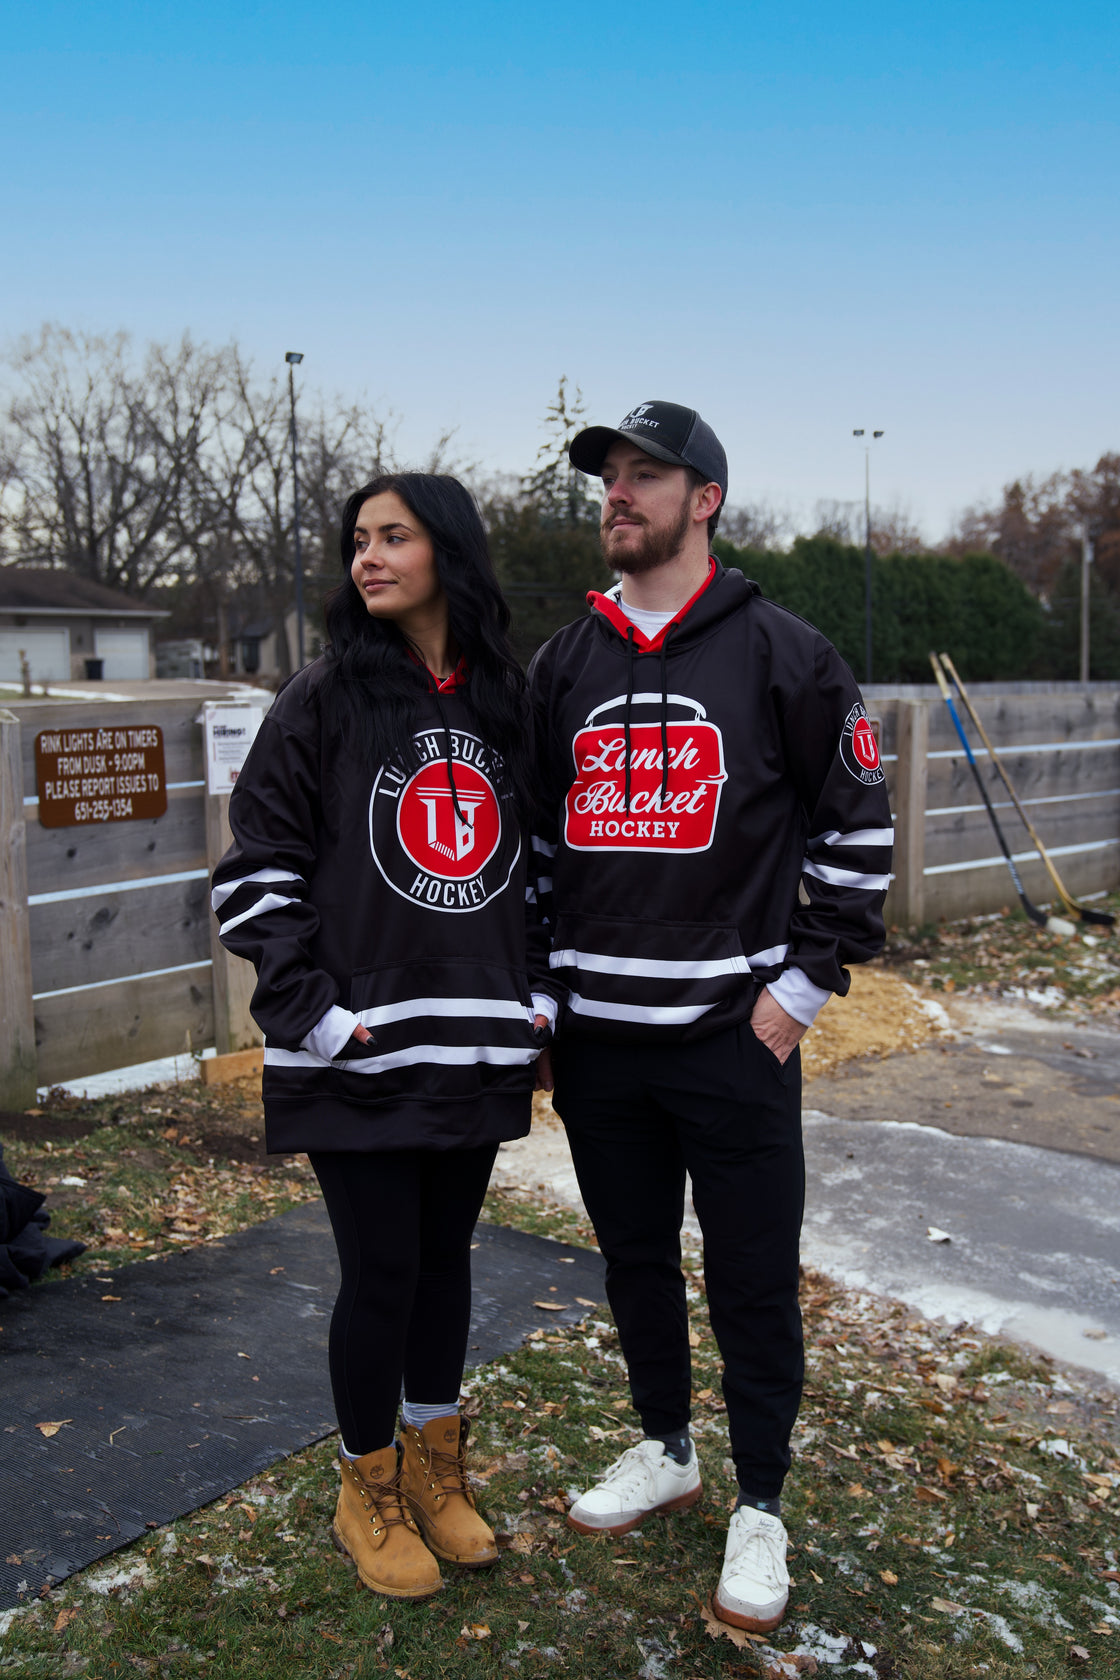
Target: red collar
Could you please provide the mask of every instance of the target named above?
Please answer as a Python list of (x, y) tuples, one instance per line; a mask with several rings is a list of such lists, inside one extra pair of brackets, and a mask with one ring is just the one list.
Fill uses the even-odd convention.
[(693, 595), (663, 627), (652, 640), (629, 618), (621, 604), (610, 597), (595, 591), (589, 592), (587, 598), (590, 605), (601, 613), (625, 639), (632, 630), (635, 645), (639, 651), (659, 651), (669, 631), (683, 620), (699, 598), (710, 585), (716, 573), (718, 563), (710, 556), (707, 576)]
[(438, 678), (411, 650), (407, 649), (408, 656), (417, 667), (424, 672), (428, 679), (430, 693), (448, 694), (454, 692), (465, 684), (468, 674), (468, 670), (464, 655), (460, 657), (454, 670), (446, 678)]

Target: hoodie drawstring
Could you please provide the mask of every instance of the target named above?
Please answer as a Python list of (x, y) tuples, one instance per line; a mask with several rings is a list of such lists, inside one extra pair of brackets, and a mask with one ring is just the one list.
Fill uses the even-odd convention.
[(627, 631), (627, 690), (624, 720), (624, 738), (625, 810), (629, 813), (631, 793), (631, 761), (632, 757), (630, 724), (634, 683), (634, 659), (635, 655), (634, 626), (630, 624)]
[[(632, 769), (631, 716), (634, 687), (635, 651), (634, 627), (631, 623), (627, 630), (627, 688), (624, 721), (624, 805), (626, 812), (630, 811)], [(666, 626), (660, 649), (660, 730), (662, 769), (659, 799), (660, 808), (664, 809), (667, 799), (669, 780), (667, 661), (667, 639), (674, 626)]]
[(448, 780), (453, 802), (454, 811), (458, 820), (464, 827), (469, 829), (471, 825), (460, 807), (453, 775), (453, 759), (450, 730), (444, 710), (440, 700), (438, 689), (433, 694), (443, 731)]
[(669, 625), (665, 630), (661, 645), (660, 656), (661, 698), (660, 724), (661, 728), (662, 774), (659, 802), (663, 811), (666, 803), (669, 781), (668, 724), (667, 669), (667, 642), (673, 626)]

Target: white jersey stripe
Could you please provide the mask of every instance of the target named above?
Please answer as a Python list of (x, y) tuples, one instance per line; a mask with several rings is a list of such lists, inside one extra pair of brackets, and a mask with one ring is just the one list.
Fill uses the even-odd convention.
[(538, 835), (531, 835), (531, 847), (543, 856), (552, 857), (556, 855), (557, 845), (548, 842)]
[(864, 874), (834, 866), (820, 865), (806, 858), (803, 863), (803, 873), (817, 878), (830, 884), (866, 890), (884, 890), (889, 887), (892, 878), (891, 874)]
[(499, 1065), (526, 1065), (534, 1060), (540, 1051), (534, 1046), (519, 1048), (500, 1046), (452, 1046), (419, 1044), (380, 1056), (351, 1060), (340, 1058), (330, 1062), (308, 1051), (291, 1051), (268, 1047), (264, 1050), (264, 1065), (278, 1068), (307, 1069), (338, 1068), (346, 1072), (367, 1075), (420, 1064), (465, 1065), (484, 1063)]
[(398, 1003), (370, 1007), (356, 1012), (361, 1023), (371, 1030), (377, 1026), (419, 1017), (508, 1019), (532, 1022), (533, 1014), (531, 1007), (519, 1004), (515, 999), (421, 997), (404, 1000)]
[(752, 954), (746, 959), (750, 968), (772, 966), (783, 961), (788, 954), (790, 948), (788, 942)]
[(810, 838), (807, 843), (811, 846), (821, 844), (832, 846), (893, 846), (895, 838), (894, 829), (866, 829), (845, 833), (833, 830)]
[(302, 904), (303, 899), (270, 893), (265, 895), (251, 907), (221, 923), (218, 933), (222, 936), (244, 922), (269, 911), (291, 904)]
[(568, 1006), (574, 1013), (603, 1019), (655, 1025), (683, 1025), (697, 1020), (712, 1008), (712, 1004), (693, 1006), (645, 1006), (634, 1004), (619, 1005), (586, 999), (575, 992), (568, 996)]
[(270, 867), (266, 867), (239, 878), (214, 887), (212, 894), (212, 908), (216, 912), (227, 899), (243, 885), (256, 883), (269, 884), (287, 881), (305, 884), (302, 877), (292, 872)]
[(552, 951), (549, 960), (551, 968), (575, 968), (579, 970), (639, 978), (668, 979), (704, 979), (726, 974), (746, 974), (750, 972), (748, 961), (744, 956), (705, 960), (678, 960), (619, 957), (570, 948)]

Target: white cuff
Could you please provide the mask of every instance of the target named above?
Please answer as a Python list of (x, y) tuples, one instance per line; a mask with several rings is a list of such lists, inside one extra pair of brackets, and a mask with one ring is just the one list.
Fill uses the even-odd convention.
[(300, 1047), (328, 1062), (336, 1057), (360, 1022), (359, 1016), (334, 1004), (310, 1032), (300, 1042)]
[(810, 981), (804, 971), (795, 967), (783, 970), (776, 980), (767, 983), (767, 988), (775, 1000), (786, 1013), (807, 1027), (811, 1027), (817, 1014), (833, 994), (829, 990), (820, 988)]
[(532, 1002), (535, 1015), (545, 1016), (549, 1027), (554, 1029), (558, 1014), (558, 1005), (555, 999), (549, 995), (545, 994), (532, 993)]

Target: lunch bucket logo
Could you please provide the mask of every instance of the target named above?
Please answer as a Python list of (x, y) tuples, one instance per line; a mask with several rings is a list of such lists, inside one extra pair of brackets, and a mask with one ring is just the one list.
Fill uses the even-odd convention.
[[(422, 763), (410, 773), (385, 767), (379, 772), (371, 794), (369, 818), (371, 850), (379, 871), (395, 891), (426, 907), (441, 911), (462, 912), (480, 908), (504, 888), (521, 849), (504, 831), (501, 806), (496, 790), (497, 770), (491, 750), (475, 735), (453, 731), (421, 731), (415, 738)], [(447, 757), (448, 741), (451, 747), (452, 788)]]
[[(697, 702), (674, 694), (667, 698), (673, 708), (687, 707), (694, 715), (689, 721), (672, 721), (667, 724), (668, 784), (662, 797), (664, 761), (661, 721), (632, 722), (628, 736), (624, 727), (625, 697), (619, 697), (596, 709), (573, 740), (573, 751), (576, 775), (566, 797), (565, 842), (574, 850), (698, 852), (712, 845), (722, 786), (726, 780), (721, 733)], [(631, 712), (660, 710), (661, 695), (634, 695)], [(614, 713), (619, 721), (595, 722), (603, 712)], [(626, 761), (630, 763), (630, 795), (626, 800)]]
[(840, 745), (841, 758), (849, 772), (865, 786), (877, 785), (885, 780), (876, 738), (864, 706), (857, 702), (850, 710), (843, 727)]

